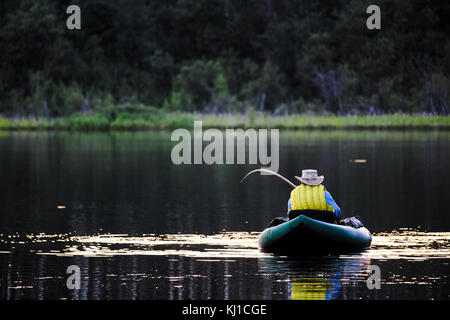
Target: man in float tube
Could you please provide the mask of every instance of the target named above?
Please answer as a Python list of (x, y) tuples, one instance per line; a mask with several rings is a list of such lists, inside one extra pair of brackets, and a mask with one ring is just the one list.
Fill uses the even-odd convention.
[(336, 223), (339, 219), (341, 211), (329, 192), (325, 188), (322, 184), (324, 176), (317, 176), (317, 170), (311, 169), (302, 170), (302, 177), (294, 176), (302, 183), (292, 190), (288, 204), (288, 215), (289, 219), (293, 219), (302, 214), (314, 219), (330, 223)]

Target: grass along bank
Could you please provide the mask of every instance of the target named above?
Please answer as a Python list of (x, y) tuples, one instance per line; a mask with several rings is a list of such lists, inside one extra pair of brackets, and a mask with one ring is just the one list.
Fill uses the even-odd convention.
[(245, 114), (224, 114), (220, 115), (188, 113), (170, 113), (159, 111), (143, 115), (137, 114), (120, 114), (112, 116), (104, 113), (78, 114), (67, 117), (50, 119), (40, 118), (20, 118), (16, 119), (0, 118), (0, 130), (78, 130), (82, 131), (137, 130), (160, 130), (180, 128), (192, 129), (195, 120), (202, 120), (204, 128), (274, 128), (294, 130), (311, 129), (427, 129), (450, 130), (450, 116), (429, 116), (396, 114), (392, 115), (364, 116), (335, 116), (307, 115), (303, 114), (286, 116), (278, 116), (274, 117), (267, 113), (259, 114), (252, 112)]

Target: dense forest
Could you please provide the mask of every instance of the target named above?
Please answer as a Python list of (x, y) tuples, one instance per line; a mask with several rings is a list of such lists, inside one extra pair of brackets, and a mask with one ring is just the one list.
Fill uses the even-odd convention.
[[(376, 4), (381, 8), (381, 30), (370, 30), (366, 28), (367, 8), (373, 1), (351, 0), (326, 1), (288, 0), (160, 0), (110, 1), (1, 0), (0, 5), (0, 114), (10, 117), (60, 117), (76, 113), (88, 113), (97, 110), (118, 108), (122, 105), (133, 106), (149, 106), (170, 111), (229, 113), (253, 110), (279, 115), (298, 113), (375, 114), (399, 112), (410, 113), (448, 114), (450, 99), (450, 3), (446, 1), (379, 0)], [(71, 3), (81, 7), (81, 30), (68, 30), (66, 9)]]

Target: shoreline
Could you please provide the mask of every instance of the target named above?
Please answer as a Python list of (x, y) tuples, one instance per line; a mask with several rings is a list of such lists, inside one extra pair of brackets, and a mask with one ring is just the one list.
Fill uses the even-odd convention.
[(194, 121), (203, 121), (203, 128), (232, 129), (247, 129), (252, 128), (257, 129), (261, 128), (299, 131), (304, 130), (394, 130), (402, 131), (409, 130), (435, 130), (450, 131), (450, 116), (429, 116), (396, 114), (388, 115), (362, 116), (346, 116), (312, 115), (299, 114), (288, 116), (271, 116), (267, 114), (254, 115), (250, 113), (245, 115), (239, 114), (230, 115), (225, 113), (220, 115), (188, 113), (166, 113), (157, 114), (143, 118), (135, 117), (119, 118), (112, 120), (102, 114), (74, 115), (66, 117), (50, 119), (21, 118), (13, 119), (0, 117), (0, 131), (158, 131), (171, 130), (179, 128), (193, 129)]

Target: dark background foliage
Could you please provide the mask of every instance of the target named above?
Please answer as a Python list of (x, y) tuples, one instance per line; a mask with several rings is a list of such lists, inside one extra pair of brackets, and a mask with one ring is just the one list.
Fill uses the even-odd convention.
[[(0, 114), (55, 117), (133, 102), (170, 110), (224, 112), (241, 112), (250, 108), (280, 114), (301, 112), (360, 113), (420, 112), (448, 114), (450, 81), (450, 5), (448, 1), (414, 0), (381, 0), (376, 3), (381, 9), (382, 30), (367, 30), (366, 25), (366, 9), (371, 3), (361, 0), (346, 1), (266, 0), (174, 0), (96, 1), (2, 0), (0, 6)], [(75, 3), (81, 7), (82, 30), (67, 30), (66, 25), (66, 7)]]

